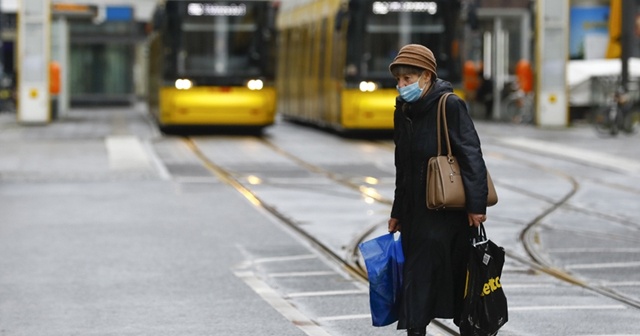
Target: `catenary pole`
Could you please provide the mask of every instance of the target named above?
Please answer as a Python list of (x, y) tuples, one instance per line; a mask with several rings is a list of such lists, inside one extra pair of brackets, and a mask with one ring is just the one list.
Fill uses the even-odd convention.
[(633, 47), (633, 38), (636, 10), (636, 3), (632, 0), (622, 0), (621, 37), (621, 83), (625, 91), (629, 91), (629, 60)]

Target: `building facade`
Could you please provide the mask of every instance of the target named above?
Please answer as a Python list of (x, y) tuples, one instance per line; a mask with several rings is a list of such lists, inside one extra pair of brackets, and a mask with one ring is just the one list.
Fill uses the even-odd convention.
[[(58, 52), (53, 50), (51, 59), (67, 65), (67, 69), (63, 69), (67, 83), (64, 87), (68, 90), (70, 104), (128, 104), (144, 93), (144, 75), (143, 66), (144, 42), (146, 38), (146, 25), (150, 20), (156, 4), (157, 0), (67, 0), (61, 1), (53, 0), (52, 5), (52, 37), (51, 44), (53, 49), (61, 47), (57, 45), (59, 40), (68, 41), (67, 61), (61, 62), (57, 58)], [(4, 82), (15, 86), (16, 70), (16, 14), (20, 0), (1, 0), (0, 5), (0, 38), (2, 42), (0, 57)], [(65, 27), (61, 31), (58, 26)], [(62, 40), (61, 34), (66, 35)]]

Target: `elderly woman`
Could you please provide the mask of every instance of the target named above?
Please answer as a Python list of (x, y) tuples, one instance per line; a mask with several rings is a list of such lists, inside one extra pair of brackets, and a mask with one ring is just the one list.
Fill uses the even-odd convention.
[(433, 318), (453, 318), (456, 323), (461, 313), (463, 300), (467, 261), (469, 253), (470, 239), (478, 226), (486, 220), (487, 194), (487, 172), (478, 135), (463, 100), (453, 94), (446, 100), (447, 120), (453, 153), (459, 161), (466, 192), (466, 210), (429, 210), (426, 206), (426, 166), (429, 158), (437, 155), (436, 122), (437, 105), (442, 94), (454, 91), (450, 83), (437, 78), (435, 56), (426, 46), (411, 44), (403, 47), (390, 65), (390, 70), (397, 82), (398, 96), (396, 102), (394, 118), (394, 129), (396, 181), (395, 197), (388, 225), (389, 232), (401, 231), (405, 258), (403, 290), (400, 302), (398, 329), (407, 329), (408, 335), (426, 335), (426, 327)]

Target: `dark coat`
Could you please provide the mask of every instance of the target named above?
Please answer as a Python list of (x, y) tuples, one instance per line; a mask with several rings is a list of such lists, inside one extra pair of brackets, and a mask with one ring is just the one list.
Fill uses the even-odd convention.
[[(395, 197), (391, 217), (399, 219), (401, 227), (403, 248), (405, 259), (403, 293), (398, 329), (423, 328), (434, 318), (456, 318), (460, 316), (471, 234), (476, 230), (469, 227), (467, 213), (485, 214), (487, 194), (486, 168), (481, 149), (480, 141), (464, 101), (457, 96), (450, 96), (446, 101), (447, 120), (453, 153), (459, 161), (466, 193), (467, 211), (429, 210), (426, 206), (426, 168), (428, 159), (437, 155), (436, 118), (438, 100), (442, 94), (453, 91), (450, 83), (438, 79), (427, 94), (415, 103), (408, 103), (397, 97), (394, 118), (394, 129), (396, 177)], [(447, 150), (443, 139), (443, 154)]]

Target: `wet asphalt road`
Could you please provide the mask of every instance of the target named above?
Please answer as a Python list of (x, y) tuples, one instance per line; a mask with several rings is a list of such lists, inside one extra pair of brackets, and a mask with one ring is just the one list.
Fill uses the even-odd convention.
[[(181, 138), (161, 136), (146, 117), (142, 106), (127, 109), (74, 110), (70, 116), (46, 126), (19, 126), (9, 114), (0, 116), (0, 335), (242, 335), (249, 334), (282, 335), (396, 335), (395, 327), (371, 328), (368, 316), (367, 288), (298, 235), (207, 168)], [(537, 271), (528, 260), (562, 269), (575, 280), (637, 301), (640, 297), (640, 231), (638, 202), (640, 174), (640, 135), (600, 138), (585, 125), (563, 130), (541, 130), (533, 127), (477, 122), (485, 156), (500, 195), (500, 203), (489, 210), (488, 236), (510, 253), (502, 280), (510, 303), (510, 320), (500, 335), (640, 335), (640, 310), (626, 303)], [(313, 236), (337, 256), (349, 259), (359, 238), (384, 234), (389, 205), (371, 200), (336, 179), (370, 188), (389, 200), (393, 194), (393, 157), (389, 141), (348, 139), (281, 121), (265, 131), (264, 140), (240, 136), (199, 136), (192, 139), (205, 156), (293, 222), (296, 228)], [(531, 244), (526, 250), (522, 239)]]

